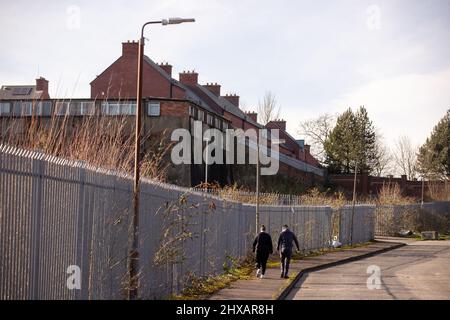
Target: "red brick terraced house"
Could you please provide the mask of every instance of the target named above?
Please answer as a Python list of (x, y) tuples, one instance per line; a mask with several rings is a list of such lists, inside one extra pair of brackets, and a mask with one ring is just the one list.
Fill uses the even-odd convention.
[[(252, 112), (246, 113), (239, 108), (239, 95), (222, 95), (220, 84), (199, 84), (198, 73), (191, 71), (180, 73), (178, 81), (172, 77), (172, 66), (168, 64), (157, 64), (145, 55), (143, 70), (143, 92), (145, 112), (143, 123), (144, 132), (150, 132), (150, 138), (159, 137), (161, 133), (178, 128), (192, 129), (194, 120), (201, 121), (204, 129), (213, 127), (223, 131), (229, 128), (254, 129), (280, 129), (280, 137), (285, 142), (279, 146), (280, 169), (278, 175), (262, 177), (262, 188), (267, 190), (278, 185), (290, 185), (301, 184), (307, 186), (324, 181), (325, 171), (309, 152), (309, 146), (304, 144), (304, 140), (295, 140), (286, 130), (286, 122), (282, 120), (273, 121), (264, 126), (257, 122), (257, 114)], [(50, 107), (44, 112), (37, 109), (37, 115), (43, 117), (69, 115), (75, 118), (93, 114), (99, 110), (101, 114), (110, 116), (135, 115), (138, 42), (124, 42), (122, 46), (122, 55), (91, 82), (91, 99), (48, 99), (48, 81), (44, 84), (47, 94), (38, 98)], [(256, 171), (253, 165), (215, 165), (208, 165), (209, 181), (215, 181), (223, 185), (236, 183), (254, 188)], [(194, 186), (204, 181), (205, 169), (204, 164), (171, 166), (169, 170), (168, 181), (185, 186)], [(12, 99), (1, 98), (0, 105), (6, 112), (0, 111), (1, 118), (23, 115), (24, 106), (37, 103), (36, 97), (8, 97)], [(133, 117), (130, 117), (130, 134), (132, 134)], [(12, 104), (15, 108), (11, 109)]]
[[(213, 116), (220, 116), (229, 121), (232, 128), (252, 129), (264, 129), (263, 125), (257, 123), (257, 113), (244, 113), (239, 107), (239, 96), (235, 94), (221, 95), (221, 85), (216, 83), (199, 84), (197, 71), (180, 72), (178, 81), (172, 77), (172, 66), (168, 64), (157, 64), (145, 55), (143, 74), (143, 96), (148, 98), (155, 97), (166, 99), (186, 99), (206, 108), (214, 113), (210, 115), (200, 114), (193, 112), (191, 117), (203, 120), (208, 125), (214, 125)], [(118, 59), (91, 82), (91, 98), (127, 99), (136, 97), (136, 87), (138, 42), (124, 42), (122, 46), (122, 56)], [(280, 173), (309, 185), (322, 181), (324, 176), (324, 171), (320, 166), (318, 162), (310, 153), (309, 146), (293, 138), (286, 130), (286, 123), (283, 119), (267, 123), (266, 129), (280, 129), (280, 138), (286, 141), (280, 147)], [(254, 173), (252, 169), (248, 174), (248, 168), (240, 170), (234, 165), (227, 180), (222, 182), (231, 183), (235, 181), (238, 175), (241, 181), (250, 186), (254, 185)], [(195, 175), (200, 177), (202, 169), (198, 168)], [(201, 178), (194, 182), (200, 182)]]

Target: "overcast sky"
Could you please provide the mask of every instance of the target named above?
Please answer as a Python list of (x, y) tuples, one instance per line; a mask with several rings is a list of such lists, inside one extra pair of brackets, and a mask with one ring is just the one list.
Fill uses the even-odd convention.
[(417, 145), (423, 143), (431, 130), (450, 106), (450, 0), (407, 0), (271, 1), (189, 0), (117, 1), (32, 1), (15, 0), (1, 3), (0, 26), (2, 33), (0, 56), (0, 84), (32, 84), (38, 75), (46, 77), (50, 82), (51, 97), (89, 97), (91, 81), (121, 55), (121, 42), (139, 38), (140, 26), (144, 21), (173, 16), (192, 17), (197, 18), (197, 23), (174, 26), (152, 26), (147, 31), (146, 54), (157, 62), (170, 62), (174, 67), (174, 74), (184, 70), (197, 70), (201, 83), (216, 82), (221, 83), (223, 93), (238, 93), (247, 110), (254, 110), (267, 89), (275, 93), (282, 108), (282, 116), (288, 121), (288, 131), (296, 137), (299, 122), (326, 112), (335, 113), (365, 105), (376, 126), (380, 129), (389, 145), (400, 135), (409, 135)]

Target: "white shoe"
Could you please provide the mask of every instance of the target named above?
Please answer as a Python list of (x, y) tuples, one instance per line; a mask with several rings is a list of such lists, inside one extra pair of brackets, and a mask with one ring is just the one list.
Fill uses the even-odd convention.
[(256, 273), (256, 277), (260, 277), (261, 275), (261, 269), (258, 269)]
[(261, 273), (260, 278), (263, 279), (264, 277), (263, 273), (262, 275)]

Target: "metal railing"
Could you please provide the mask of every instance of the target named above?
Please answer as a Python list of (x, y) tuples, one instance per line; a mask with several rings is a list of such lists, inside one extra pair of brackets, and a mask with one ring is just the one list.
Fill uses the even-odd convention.
[[(39, 153), (0, 145), (0, 299), (124, 299), (127, 286), (127, 244), (132, 206), (132, 179), (129, 175)], [(232, 258), (245, 257), (250, 252), (255, 230), (255, 207), (252, 203), (253, 193), (239, 193), (239, 198), (233, 201), (233, 196), (180, 187), (143, 179), (141, 186), (141, 196), (139, 240), (139, 299), (161, 298), (180, 292), (190, 278), (222, 273), (224, 266), (230, 266)], [(275, 244), (282, 225), (287, 223), (297, 235), (302, 250), (307, 251), (329, 247), (333, 236), (338, 236), (343, 244), (348, 244), (352, 233), (353, 243), (370, 241), (374, 236), (375, 206), (356, 206), (352, 218), (352, 207), (346, 206), (336, 209), (326, 206), (306, 206), (299, 203), (299, 197), (277, 195), (260, 208), (260, 222), (265, 224)], [(79, 267), (81, 288), (73, 290), (67, 284), (74, 266)], [(274, 196), (266, 193), (267, 199)]]

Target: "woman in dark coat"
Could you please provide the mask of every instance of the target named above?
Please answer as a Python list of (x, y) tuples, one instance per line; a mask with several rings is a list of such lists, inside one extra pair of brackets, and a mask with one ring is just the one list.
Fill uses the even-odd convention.
[(269, 255), (273, 253), (273, 248), (271, 236), (266, 232), (266, 228), (263, 224), (261, 227), (261, 232), (258, 234), (253, 243), (253, 252), (256, 252), (256, 264), (257, 272), (256, 276), (262, 279), (265, 273), (267, 261), (269, 257)]

